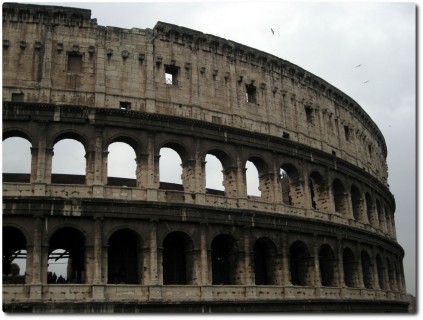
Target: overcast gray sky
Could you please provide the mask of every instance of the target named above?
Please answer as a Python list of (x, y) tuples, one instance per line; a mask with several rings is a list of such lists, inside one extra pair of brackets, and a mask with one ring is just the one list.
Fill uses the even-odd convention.
[[(92, 9), (92, 18), (96, 18), (99, 25), (127, 28), (153, 28), (157, 21), (167, 22), (235, 41), (271, 54), (291, 62), (322, 78), (345, 93), (359, 104), (372, 118), (384, 135), (388, 149), (389, 183), (397, 205), (395, 218), (398, 241), (405, 249), (404, 268), (408, 293), (416, 294), (416, 85), (416, 4), (402, 2), (359, 2), (355, 3), (333, 2), (320, 3), (315, 2), (249, 1), (220, 2), (157, 2), (144, 2), (50, 3), (50, 4)], [(270, 27), (276, 32), (273, 36)]]

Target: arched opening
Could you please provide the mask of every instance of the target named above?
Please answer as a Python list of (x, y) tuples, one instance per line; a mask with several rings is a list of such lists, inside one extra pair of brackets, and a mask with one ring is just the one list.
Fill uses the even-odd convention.
[(160, 188), (164, 189), (177, 190), (183, 191), (183, 187), (182, 174), (183, 173), (182, 166), (182, 161), (180, 156), (176, 151), (169, 147), (164, 147), (160, 149)]
[[(207, 193), (217, 193), (223, 195), (225, 190), (224, 183), (223, 169), (221, 161), (214, 155), (208, 153), (205, 158), (206, 164), (205, 171), (206, 169), (206, 187)], [(222, 192), (215, 192), (220, 191)]]
[(54, 151), (52, 161), (52, 183), (65, 184), (85, 184), (86, 167), (85, 150), (83, 144), (76, 140), (72, 139), (63, 139), (54, 144)]
[(349, 248), (345, 248), (343, 252), (343, 261), (344, 281), (346, 286), (349, 287), (358, 287), (358, 276), (356, 263), (354, 255), (351, 249)]
[(311, 200), (311, 204), (312, 208), (318, 210), (323, 211), (327, 211), (328, 209), (327, 192), (325, 192), (325, 185), (324, 180), (321, 174), (317, 172), (312, 172), (310, 175), (309, 180), (309, 184)]
[(376, 259), (377, 270), (379, 286), (383, 291), (386, 287), (385, 282), (384, 272), (384, 268), (382, 260), (379, 254), (378, 256), (377, 254)]
[(275, 277), (275, 263), (276, 247), (270, 239), (266, 238), (260, 238), (255, 242), (254, 249), (254, 263), (255, 285), (275, 285), (276, 280)]
[(300, 241), (295, 241), (290, 247), (289, 265), (290, 269), (291, 277), (291, 281), (292, 285), (303, 286), (308, 286), (312, 285), (312, 278), (311, 271), (312, 263), (308, 248), (304, 243)]
[[(76, 229), (69, 227), (65, 227), (57, 230), (51, 237), (49, 243), (49, 263), (53, 261), (58, 264), (66, 264), (67, 276), (65, 281), (71, 283), (85, 283), (85, 242), (82, 233)], [(48, 265), (48, 272), (53, 276), (53, 266)], [(57, 249), (61, 249), (59, 254)]]
[(335, 287), (337, 284), (335, 275), (336, 269), (336, 265), (337, 260), (335, 259), (335, 255), (332, 249), (329, 245), (325, 244), (320, 247), (319, 252), (319, 264), (320, 268), (321, 282), (322, 286), (329, 287)]
[(366, 211), (368, 220), (370, 224), (373, 224), (373, 202), (371, 197), (369, 193), (367, 193), (365, 194), (366, 206)]
[(285, 164), (280, 167), (281, 184), (282, 194), (282, 202), (285, 204), (299, 207), (303, 207), (303, 199), (304, 195), (302, 185), (300, 182), (300, 176), (298, 171), (296, 167), (290, 164)]
[(358, 221), (361, 219), (361, 197), (359, 189), (356, 186), (352, 185), (351, 188), (351, 200), (352, 204), (353, 214), (355, 220)]
[(382, 208), (379, 200), (377, 198), (376, 200), (376, 209), (379, 222), (379, 228), (382, 229), (383, 229), (384, 218)]
[(223, 234), (215, 237), (213, 241), (211, 246), (212, 254), (212, 285), (227, 285), (236, 284), (237, 256), (236, 258), (235, 242), (234, 238), (229, 235)]
[(107, 163), (108, 179), (108, 185), (113, 186), (117, 186), (136, 187), (136, 169), (137, 171), (136, 155), (134, 150), (129, 144), (122, 142), (113, 142), (108, 147), (108, 159)]
[(335, 208), (335, 212), (342, 213), (340, 214), (345, 214), (347, 209), (346, 202), (346, 193), (344, 187), (342, 183), (339, 179), (335, 179), (333, 183), (333, 192)]
[(252, 161), (247, 161), (246, 164), (246, 174), (247, 194), (249, 196), (254, 196), (261, 197), (261, 192), (259, 188), (260, 186), (259, 178), (259, 174), (258, 170), (255, 165)]
[(134, 231), (127, 229), (122, 229), (113, 233), (108, 242), (108, 284), (137, 284), (140, 282), (138, 274), (139, 270), (138, 266), (140, 260), (138, 256), (140, 245), (139, 237)]
[(191, 238), (183, 232), (173, 232), (166, 236), (163, 242), (163, 284), (167, 285), (171, 284), (182, 285), (192, 283), (193, 263), (193, 244)]
[(371, 261), (369, 254), (365, 251), (362, 251), (361, 254), (362, 273), (363, 277), (364, 286), (369, 289), (373, 288), (373, 274), (372, 270)]
[(3, 181), (6, 182), (15, 182), (28, 183), (30, 182), (31, 168), (31, 149), (32, 145), (27, 139), (19, 137), (11, 137), (4, 140), (2, 144), (2, 159)]
[(65, 249), (60, 248), (54, 250), (49, 254), (48, 263), (48, 273), (47, 282), (50, 284), (60, 283), (59, 284), (68, 282), (68, 279), (72, 279), (71, 269), (69, 269), (69, 252)]
[(395, 291), (396, 290), (395, 281), (395, 269), (393, 263), (392, 265), (389, 258), (386, 258), (386, 262), (388, 273), (388, 280), (389, 288), (391, 291)]
[(26, 281), (26, 260), (27, 256), (26, 245), (26, 241), (25, 237), (22, 232), (18, 229), (13, 227), (3, 227), (2, 230), (3, 237), (2, 240), (2, 251), (3, 255), (2, 268), (3, 284), (24, 284)]

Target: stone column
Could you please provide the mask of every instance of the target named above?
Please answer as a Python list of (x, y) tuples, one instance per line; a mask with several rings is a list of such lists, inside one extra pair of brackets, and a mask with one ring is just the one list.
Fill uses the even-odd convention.
[(340, 288), (344, 288), (345, 287), (344, 272), (343, 259), (342, 240), (341, 238), (338, 238), (338, 246), (337, 250), (338, 262), (338, 285)]
[(102, 238), (103, 218), (101, 217), (94, 217), (94, 270), (93, 283), (96, 284), (101, 284), (102, 282)]
[(290, 277), (289, 258), (288, 237), (287, 233), (285, 232), (281, 235), (282, 241), (281, 247), (282, 249), (282, 259), (281, 263), (282, 273), (282, 279), (281, 283), (285, 286), (292, 285)]
[(361, 252), (359, 252), (359, 253), (357, 256), (357, 267), (358, 283), (358, 287), (361, 288), (365, 288), (364, 281), (363, 269), (362, 265)]
[(206, 238), (207, 224), (201, 222), (200, 227), (200, 249), (201, 269), (202, 273), (201, 274), (201, 283), (202, 285), (206, 285), (211, 284), (209, 274), (211, 274), (210, 269), (210, 272), (208, 268), (212, 266), (208, 263), (208, 257), (207, 242)]
[(157, 234), (158, 220), (150, 220), (149, 226), (150, 232), (150, 260), (149, 262), (150, 270), (149, 285), (158, 285), (158, 262), (157, 253), (158, 249), (157, 240)]
[(321, 278), (320, 266), (319, 255), (319, 243), (317, 237), (314, 237), (313, 253), (314, 257), (313, 256), (314, 268), (314, 276), (313, 278), (314, 286), (318, 288), (321, 287), (322, 287)]
[(243, 267), (242, 267), (244, 275), (244, 285), (251, 286), (254, 282), (254, 278), (253, 274), (254, 274), (251, 267), (252, 263), (251, 260), (250, 237), (250, 229), (248, 228), (244, 228), (243, 233), (243, 252), (244, 250), (243, 259)]
[(43, 216), (39, 215), (34, 216), (34, 221), (33, 228), (34, 232), (32, 252), (32, 264), (30, 267), (32, 276), (30, 290), (30, 300), (40, 300), (42, 297), (42, 275), (41, 277), (43, 259), (42, 258), (42, 232)]
[(238, 172), (238, 168), (236, 167), (229, 167), (223, 169), (223, 173), (224, 179), (223, 184), (224, 182), (225, 193), (227, 197), (237, 198), (238, 194), (237, 183)]

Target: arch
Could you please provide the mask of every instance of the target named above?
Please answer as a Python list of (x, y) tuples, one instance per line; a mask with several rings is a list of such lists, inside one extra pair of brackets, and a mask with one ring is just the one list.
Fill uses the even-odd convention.
[(335, 254), (332, 248), (328, 244), (324, 244), (320, 246), (319, 253), (319, 261), (321, 281), (321, 285), (327, 287), (333, 287), (337, 286), (336, 278), (335, 276), (336, 272), (337, 260), (335, 257)]
[(378, 276), (379, 287), (384, 290), (386, 288), (384, 272), (384, 268), (382, 259), (380, 255), (378, 253), (376, 256), (376, 257), (377, 276)]
[(322, 175), (318, 171), (313, 171), (309, 177), (309, 184), (311, 200), (312, 208), (317, 210), (326, 211), (328, 210), (327, 201), (328, 197), (327, 192), (325, 189), (325, 181)]
[(235, 240), (231, 235), (225, 234), (220, 234), (214, 238), (211, 245), (212, 265), (212, 285), (227, 285), (236, 284), (237, 257), (236, 253)]
[(161, 142), (158, 146), (157, 150), (160, 150), (164, 148), (168, 148), (173, 150), (174, 151), (178, 154), (182, 162), (183, 163), (190, 159), (190, 154), (188, 151), (188, 147), (184, 144), (181, 141), (172, 139), (168, 139), (168, 140)]
[(11, 136), (3, 140), (2, 147), (2, 159), (3, 181), (8, 182), (23, 182), (29, 183), (30, 181), (32, 160), (32, 154), (31, 150), (32, 146), (31, 141), (25, 137), (15, 136)]
[(160, 156), (159, 168), (160, 178), (160, 182), (177, 184), (178, 185), (183, 185), (182, 177), (183, 173), (182, 165), (183, 165), (182, 159), (178, 151), (177, 151), (170, 146), (164, 146), (159, 150)]
[(206, 190), (216, 190), (225, 191), (225, 185), (224, 180), (223, 167), (222, 163), (219, 158), (211, 154), (207, 154), (205, 158), (206, 167), (205, 168), (206, 186)]
[(32, 145), (34, 145), (34, 141), (32, 140), (34, 137), (32, 133), (22, 128), (10, 128), (3, 130), (2, 135), (3, 142), (4, 141), (10, 138), (14, 138), (15, 137), (24, 139), (28, 141)]
[(364, 249), (361, 253), (361, 264), (363, 279), (363, 283), (365, 287), (369, 289), (374, 288), (373, 281), (373, 274), (371, 260), (369, 255)]
[(346, 214), (347, 210), (346, 199), (346, 194), (344, 186), (340, 180), (338, 179), (334, 179), (333, 184), (333, 193), (335, 208), (335, 212), (341, 213), (342, 214)]
[(254, 246), (253, 252), (254, 258), (254, 263), (255, 285), (275, 285), (277, 280), (276, 279), (275, 269), (276, 265), (276, 247), (274, 243), (267, 237), (263, 237), (256, 240)]
[(179, 231), (174, 231), (167, 235), (163, 241), (163, 285), (175, 284), (179, 285), (192, 284), (194, 267), (193, 266), (194, 259), (193, 254), (193, 241), (186, 233)]
[(312, 285), (311, 271), (312, 265), (312, 259), (310, 255), (309, 251), (307, 247), (303, 242), (298, 240), (293, 243), (290, 247), (289, 252), (289, 265), (291, 277), (291, 281), (292, 285), (303, 286), (308, 286)]
[(2, 231), (2, 252), (3, 254), (2, 263), (3, 283), (24, 284), (26, 281), (25, 277), (27, 256), (26, 247), (27, 243), (26, 238), (23, 232), (17, 228), (9, 226), (3, 226)]
[(209, 154), (215, 156), (220, 162), (221, 163), (224, 170), (235, 166), (235, 162), (232, 155), (231, 156), (228, 152), (216, 147), (209, 147), (203, 154), (207, 155)]
[(358, 274), (356, 262), (354, 255), (352, 251), (349, 247), (346, 247), (343, 251), (343, 263), (344, 281), (346, 286), (349, 287), (358, 287)]
[(295, 206), (302, 206), (303, 202), (304, 195), (299, 171), (298, 171), (297, 167), (289, 163), (284, 163), (286, 164), (281, 165), (280, 170), (281, 181), (282, 197), (282, 202), (285, 204)]
[(248, 160), (245, 165), (245, 167), (246, 171), (245, 171), (247, 195), (250, 196), (254, 196), (261, 197), (260, 182), (260, 175), (258, 170), (255, 164), (252, 162)]
[(387, 289), (389, 288), (391, 291), (395, 291), (396, 290), (395, 281), (395, 267), (391, 262), (389, 258), (390, 257), (386, 257), (386, 264), (388, 273), (388, 277), (387, 281), (389, 286)]
[(78, 140), (71, 138), (62, 138), (64, 139), (57, 140), (54, 145), (52, 161), (52, 183), (81, 184), (85, 184), (86, 164), (86, 150), (83, 143)]
[(140, 149), (140, 144), (137, 138), (137, 137), (132, 136), (127, 134), (123, 135), (122, 134), (118, 134), (111, 137), (110, 138), (106, 143), (107, 149), (109, 148), (111, 144), (118, 143), (123, 143), (129, 145), (134, 151), (137, 155)]
[(108, 185), (116, 185), (120, 186), (124, 185), (130, 187), (136, 187), (136, 171), (137, 169), (136, 154), (133, 146), (125, 142), (116, 141), (108, 145), (108, 156), (107, 167)]
[(113, 284), (118, 284), (122, 283), (127, 284), (139, 284), (140, 282), (139, 270), (142, 270), (142, 260), (139, 256), (139, 252), (141, 247), (141, 239), (135, 231), (126, 228), (124, 229), (120, 229), (114, 232), (110, 237), (108, 241), (108, 283)]
[(369, 223), (369, 224), (373, 224), (374, 217), (373, 216), (373, 203), (371, 195), (367, 192), (365, 195), (366, 205), (366, 212)]
[[(72, 227), (61, 227), (52, 234), (49, 241), (49, 261), (56, 261), (67, 259), (67, 274), (66, 281), (72, 283), (85, 283), (85, 267), (86, 263), (85, 258), (85, 239), (82, 233), (78, 230)], [(55, 256), (57, 255), (51, 255), (56, 249), (60, 249), (64, 250), (63, 255)]]
[(354, 185), (352, 185), (351, 188), (351, 200), (352, 204), (353, 216), (356, 221), (359, 221), (361, 218), (361, 195), (359, 189)]

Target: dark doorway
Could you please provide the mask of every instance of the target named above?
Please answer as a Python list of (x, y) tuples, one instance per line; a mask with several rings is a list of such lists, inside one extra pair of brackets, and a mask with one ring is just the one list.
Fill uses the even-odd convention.
[(212, 250), (212, 282), (214, 285), (219, 284), (229, 285), (230, 284), (235, 284), (235, 279), (236, 261), (234, 253), (234, 240), (231, 236), (227, 235), (219, 235), (213, 240), (211, 248)]
[(139, 284), (138, 275), (138, 236), (132, 231), (126, 229), (117, 231), (111, 236), (108, 243), (109, 247), (108, 252), (108, 283), (113, 284)]
[(276, 250), (273, 244), (269, 239), (265, 238), (260, 238), (255, 242), (254, 249), (254, 262), (255, 284), (258, 285), (274, 285), (275, 283), (274, 271), (275, 265), (275, 258)]
[(322, 286), (327, 286), (332, 287), (336, 286), (335, 275), (335, 270), (336, 264), (335, 255), (332, 249), (329, 245), (325, 244), (320, 247), (319, 254), (319, 261), (321, 278), (321, 282)]
[(163, 244), (163, 282), (165, 285), (172, 284), (180, 285), (189, 283), (191, 279), (192, 267), (192, 241), (184, 232), (174, 232), (165, 237)]
[(306, 245), (300, 241), (297, 241), (291, 245), (290, 250), (290, 257), (289, 261), (291, 277), (291, 283), (294, 285), (303, 286), (312, 285), (309, 270), (310, 266), (310, 262), (311, 258), (308, 249)]

